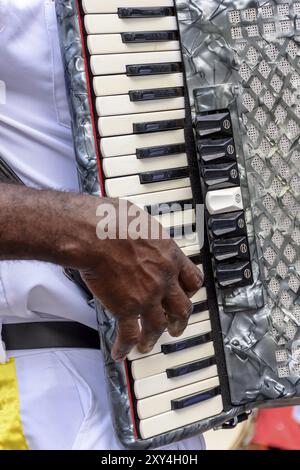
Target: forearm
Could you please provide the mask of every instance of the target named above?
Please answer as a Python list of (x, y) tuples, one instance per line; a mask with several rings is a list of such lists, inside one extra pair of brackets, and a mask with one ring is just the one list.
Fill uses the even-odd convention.
[[(50, 262), (61, 265), (80, 269), (86, 267), (81, 253), (82, 244), (87, 243), (86, 236), (87, 231), (89, 237), (88, 244), (92, 241), (93, 231), (96, 243), (96, 208), (101, 201), (93, 197), (55, 191), (41, 191), (10, 184), (0, 184), (0, 258), (12, 260), (37, 260)], [(85, 224), (89, 225), (89, 231), (83, 229)], [(85, 212), (88, 212), (86, 220), (84, 216)], [(90, 230), (94, 223), (95, 230)]]

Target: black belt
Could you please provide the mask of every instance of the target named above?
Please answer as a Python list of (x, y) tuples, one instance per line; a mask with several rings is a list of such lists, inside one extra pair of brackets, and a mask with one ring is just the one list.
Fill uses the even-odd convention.
[(98, 331), (76, 322), (63, 322), (44, 322), (30, 323), (8, 324), (2, 325), (2, 339), (7, 350), (23, 350), (34, 349), (57, 348), (77, 348), (100, 349), (100, 341)]

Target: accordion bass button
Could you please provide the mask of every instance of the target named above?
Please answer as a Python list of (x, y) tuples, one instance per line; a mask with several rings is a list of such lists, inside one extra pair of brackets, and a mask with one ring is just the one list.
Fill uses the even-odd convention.
[(239, 179), (239, 174), (237, 164), (232, 162), (228, 163), (209, 165), (205, 166), (202, 170), (203, 178), (206, 185), (211, 188), (215, 188), (220, 187), (224, 188), (227, 186), (239, 185), (240, 180)]
[(236, 155), (235, 146), (232, 138), (225, 139), (211, 139), (199, 140), (198, 145), (198, 150), (201, 158), (204, 163), (214, 162), (214, 161), (219, 159), (233, 161), (231, 160), (236, 160)]
[(213, 237), (220, 238), (224, 237), (229, 236), (233, 237), (246, 234), (246, 224), (244, 212), (240, 211), (240, 212), (227, 213), (219, 215), (215, 215), (208, 218), (208, 226), (211, 233)]
[(222, 261), (227, 260), (232, 258), (245, 259), (249, 259), (249, 249), (246, 235), (245, 237), (241, 237), (225, 239), (214, 240), (212, 243), (212, 251), (214, 256), (217, 261)]
[(242, 199), (241, 188), (239, 187), (237, 188), (230, 188), (219, 190), (209, 191), (206, 196), (206, 207), (210, 215), (219, 214), (223, 213), (230, 212), (238, 211), (243, 209), (243, 203)]
[(213, 114), (207, 114), (197, 115), (195, 124), (196, 128), (196, 131), (199, 137), (204, 137), (216, 134), (232, 135), (232, 127), (231, 120), (229, 112), (221, 112)]
[(216, 277), (218, 284), (222, 287), (238, 287), (247, 285), (251, 285), (253, 282), (253, 278), (251, 264), (249, 261), (230, 263), (224, 263), (216, 265), (215, 272), (216, 270)]

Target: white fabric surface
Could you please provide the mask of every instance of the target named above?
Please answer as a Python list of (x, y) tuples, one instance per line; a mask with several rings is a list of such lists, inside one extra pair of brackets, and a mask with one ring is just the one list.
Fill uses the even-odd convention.
[[(64, 80), (58, 41), (54, 2), (42, 0), (0, 0), (0, 80), (4, 81), (7, 89), (6, 104), (0, 104), (0, 154), (19, 175), (28, 186), (73, 191), (78, 191), (77, 177), (64, 84)], [(21, 405), (21, 415), (26, 436), (30, 449), (120, 449), (114, 435), (106, 395), (101, 352), (89, 350), (46, 350), (39, 351), (12, 352), (8, 355), (16, 357)], [(49, 320), (54, 319), (72, 319), (96, 328), (95, 311), (89, 307), (79, 291), (63, 274), (60, 267), (38, 262), (0, 262), (0, 323)], [(201, 449), (203, 439), (198, 437), (169, 447), (175, 449)]]

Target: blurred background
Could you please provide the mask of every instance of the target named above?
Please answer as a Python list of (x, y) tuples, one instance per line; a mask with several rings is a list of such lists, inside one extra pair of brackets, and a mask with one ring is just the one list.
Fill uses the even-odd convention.
[(233, 430), (224, 430), (210, 431), (204, 434), (208, 450), (300, 450), (300, 406), (294, 407), (261, 410), (254, 414), (246, 421), (237, 425)]

